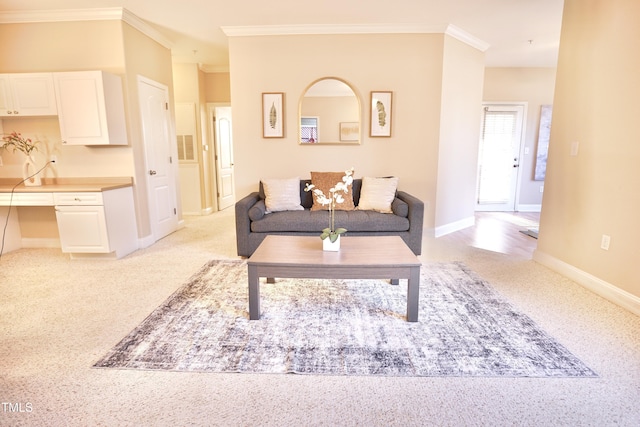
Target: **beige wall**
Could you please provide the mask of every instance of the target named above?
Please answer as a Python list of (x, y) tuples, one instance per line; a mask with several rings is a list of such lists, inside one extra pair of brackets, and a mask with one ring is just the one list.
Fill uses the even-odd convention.
[(479, 135), (480, 128), (483, 75), (484, 71), (484, 54), (477, 50), (451, 37), (444, 37), (444, 56), (442, 78), (440, 141), (439, 145), (437, 171), (437, 194), (435, 206), (435, 216), (436, 235), (444, 234), (452, 230), (473, 224), (475, 207)]
[(213, 103), (231, 103), (230, 88), (230, 73), (226, 72), (224, 73), (205, 73), (205, 101)]
[[(167, 87), (169, 96), (169, 107), (171, 114), (171, 123), (175, 122), (172, 66), (170, 50), (142, 33), (128, 24), (121, 23), (124, 40), (124, 54), (126, 69), (125, 81), (126, 83), (125, 98), (127, 106), (127, 119), (129, 127), (129, 135), (130, 153), (129, 162), (133, 164), (134, 187), (139, 237), (146, 237), (151, 235), (151, 231), (147, 182), (147, 173), (138, 90), (138, 76), (150, 79)], [(176, 206), (179, 218), (181, 217), (181, 209), (179, 201), (179, 195), (177, 195)], [(169, 131), (171, 141), (175, 141), (175, 129), (173, 125)], [(177, 146), (173, 144), (173, 158), (177, 158)], [(177, 187), (177, 165), (174, 161), (174, 171)]]
[[(640, 182), (640, 128), (636, 125), (640, 114), (640, 86), (637, 81), (640, 74), (640, 26), (637, 19), (640, 14), (640, 2), (621, 0), (565, 0), (555, 96), (553, 124), (551, 130), (548, 166), (536, 259), (568, 275), (573, 275), (597, 291), (614, 299), (620, 297), (618, 289), (634, 296), (625, 300), (634, 302), (640, 314), (640, 285), (638, 269), (638, 243), (640, 239), (640, 192), (637, 187)], [(606, 251), (600, 248), (603, 233), (611, 237), (610, 249)], [(579, 142), (578, 156), (571, 156), (573, 142)]]
[(521, 176), (518, 205), (534, 206), (541, 205), (543, 195), (540, 191), (540, 187), (544, 185), (544, 181), (535, 181), (534, 178), (541, 105), (553, 105), (556, 73), (556, 68), (487, 68), (485, 72), (483, 102), (527, 102), (527, 116), (525, 120), (525, 138), (524, 145), (528, 150), (528, 154), (524, 154), (520, 159)]
[[(433, 229), (435, 225), (435, 205), (440, 137), (441, 103), (444, 45), (445, 36), (441, 34), (381, 34), (377, 35), (350, 35), (235, 37), (230, 38), (231, 97), (233, 101), (233, 123), (237, 197), (242, 197), (257, 189), (260, 178), (309, 177), (310, 171), (342, 171), (354, 165), (357, 177), (397, 175), (400, 179), (398, 186), (426, 202), (425, 227)], [(300, 98), (309, 84), (321, 77), (338, 77), (348, 82), (360, 98), (362, 106), (362, 144), (354, 146), (302, 146), (298, 144), (298, 109)], [(262, 139), (261, 96), (262, 92), (285, 92), (285, 137), (281, 139)], [(393, 91), (392, 138), (369, 138), (370, 113), (369, 100), (371, 91)], [(476, 134), (469, 143), (477, 147), (478, 118), (478, 112), (470, 124), (468, 115), (461, 116), (458, 125), (471, 126)], [(478, 87), (470, 97), (477, 106), (481, 99)], [(470, 50), (471, 62), (476, 64), (476, 50)], [(309, 51), (314, 60), (307, 60)], [(468, 185), (475, 186), (475, 178)]]

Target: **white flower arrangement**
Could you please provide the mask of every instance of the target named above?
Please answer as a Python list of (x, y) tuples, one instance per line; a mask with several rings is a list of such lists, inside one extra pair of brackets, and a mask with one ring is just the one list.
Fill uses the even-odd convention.
[(344, 203), (344, 194), (348, 194), (348, 187), (353, 183), (353, 177), (354, 169), (353, 167), (346, 171), (341, 182), (336, 183), (334, 187), (329, 190), (330, 194), (328, 197), (319, 189), (312, 184), (307, 183), (304, 191), (312, 191), (316, 198), (317, 202), (324, 206), (328, 205), (329, 207), (330, 223), (328, 228), (323, 229), (320, 238), (323, 240), (328, 237), (333, 244), (338, 239), (339, 235), (348, 231), (344, 228), (335, 228), (335, 207), (337, 203)]

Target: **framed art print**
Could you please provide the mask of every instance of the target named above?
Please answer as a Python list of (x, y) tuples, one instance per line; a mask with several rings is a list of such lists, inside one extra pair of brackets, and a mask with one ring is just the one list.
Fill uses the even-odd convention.
[(277, 93), (263, 93), (262, 96), (263, 133), (263, 138), (284, 138), (284, 93), (279, 92)]
[(339, 132), (340, 140), (341, 142), (346, 141), (359, 141), (359, 135), (360, 131), (359, 122), (340, 122), (339, 124), (340, 128)]
[(392, 92), (388, 91), (371, 91), (371, 106), (370, 129), (370, 137), (391, 137), (392, 109)]

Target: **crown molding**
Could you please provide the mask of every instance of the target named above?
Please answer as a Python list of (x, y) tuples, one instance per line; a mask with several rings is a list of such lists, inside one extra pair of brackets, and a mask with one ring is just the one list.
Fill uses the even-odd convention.
[(167, 39), (157, 30), (126, 9), (121, 7), (115, 7), (113, 8), (78, 9), (52, 10), (20, 11), (0, 12), (0, 24), (32, 23), (55, 22), (88, 21), (113, 20), (122, 20), (170, 50), (172, 43)]
[(459, 28), (452, 25), (442, 26), (429, 26), (421, 24), (364, 24), (344, 25), (340, 24), (332, 25), (316, 24), (318, 25), (294, 25), (240, 26), (221, 26), (222, 31), (229, 37), (264, 36), (289, 35), (318, 35), (341, 34), (446, 34), (484, 52), (489, 48), (489, 44)]
[(253, 26), (224, 26), (220, 28), (228, 37), (257, 36), (280, 35), (313, 35), (336, 34), (380, 34), (403, 33), (442, 33), (447, 28), (439, 27), (432, 27), (420, 24), (314, 24), (308, 25), (304, 24), (298, 25), (275, 25)]
[(448, 25), (444, 33), (481, 51), (484, 52), (490, 47), (490, 44), (453, 25)]

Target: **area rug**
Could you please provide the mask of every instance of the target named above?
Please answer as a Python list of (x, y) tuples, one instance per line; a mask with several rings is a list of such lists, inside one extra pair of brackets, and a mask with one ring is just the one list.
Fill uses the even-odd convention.
[(287, 373), (330, 375), (435, 376), (562, 377), (593, 377), (597, 375), (563, 346), (538, 327), (530, 318), (516, 310), (489, 285), (461, 263), (424, 264), (421, 268), (419, 322), (406, 322), (406, 280), (395, 286), (384, 280), (343, 280), (277, 279), (273, 285), (261, 279), (261, 320), (248, 321), (247, 261), (215, 260), (208, 263), (100, 360), (93, 366), (103, 368), (212, 372)]

